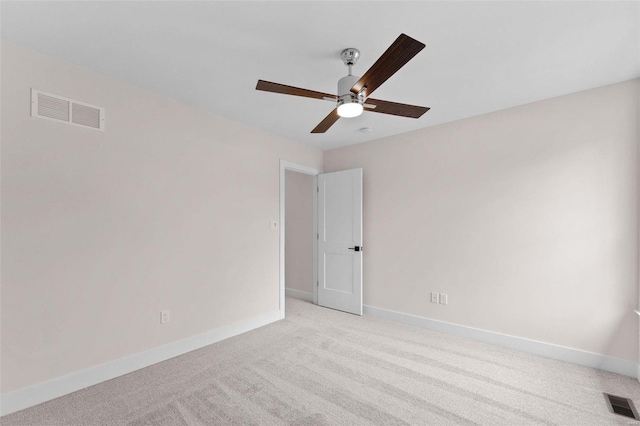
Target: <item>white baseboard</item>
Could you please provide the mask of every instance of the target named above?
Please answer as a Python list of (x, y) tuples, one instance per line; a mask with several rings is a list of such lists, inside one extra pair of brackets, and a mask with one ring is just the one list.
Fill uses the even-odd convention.
[(226, 339), (263, 326), (281, 319), (281, 312), (277, 310), (246, 320), (235, 323), (201, 334), (187, 338), (123, 358), (45, 382), (34, 385), (9, 393), (1, 395), (0, 406), (0, 415), (6, 415), (56, 398), (117, 377)]
[(286, 296), (311, 302), (313, 302), (313, 293), (310, 293), (302, 291), (289, 288), (285, 288), (285, 294)]
[[(117, 377), (249, 331), (279, 320), (281, 316), (280, 311), (273, 311), (266, 314), (216, 329), (212, 331), (181, 340), (104, 364), (2, 395), (0, 401), (0, 416), (12, 413)], [(629, 361), (584, 351), (518, 337), (474, 328), (364, 305), (364, 314), (449, 334), (468, 338), (524, 352), (595, 368), (640, 379), (640, 364)], [(291, 289), (286, 289), (287, 296), (309, 301), (313, 301), (313, 294)]]
[(634, 362), (580, 350), (509, 335), (430, 319), (375, 307), (363, 305), (364, 314), (371, 315), (376, 317), (453, 335), (464, 337), (523, 352), (594, 368), (640, 379), (640, 364)]

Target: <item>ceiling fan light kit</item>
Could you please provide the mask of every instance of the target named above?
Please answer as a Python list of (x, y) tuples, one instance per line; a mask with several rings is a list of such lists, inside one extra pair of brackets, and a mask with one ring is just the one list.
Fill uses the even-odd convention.
[(362, 77), (352, 75), (352, 69), (361, 54), (356, 48), (345, 48), (341, 53), (341, 59), (348, 68), (348, 75), (338, 81), (338, 96), (325, 93), (259, 80), (256, 89), (271, 92), (327, 100), (335, 103), (335, 108), (310, 133), (325, 133), (340, 117), (349, 118), (361, 115), (364, 110), (380, 113), (405, 117), (419, 118), (430, 108), (386, 101), (369, 98), (372, 92), (382, 84), (424, 48), (424, 44), (402, 33)]
[(358, 100), (353, 99), (346, 101), (338, 101), (337, 113), (340, 117), (345, 118), (352, 118), (361, 115), (364, 109), (362, 104)]

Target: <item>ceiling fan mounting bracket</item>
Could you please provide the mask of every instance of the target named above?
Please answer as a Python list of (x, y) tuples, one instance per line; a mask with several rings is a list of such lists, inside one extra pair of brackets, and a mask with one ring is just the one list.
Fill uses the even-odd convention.
[(345, 48), (341, 53), (341, 58), (345, 65), (347, 66), (351, 66), (355, 65), (360, 55), (360, 53), (358, 49), (354, 48)]
[(364, 98), (361, 97), (352, 93), (348, 93), (338, 97), (335, 101), (338, 106), (343, 104), (346, 103), (359, 103), (364, 106)]

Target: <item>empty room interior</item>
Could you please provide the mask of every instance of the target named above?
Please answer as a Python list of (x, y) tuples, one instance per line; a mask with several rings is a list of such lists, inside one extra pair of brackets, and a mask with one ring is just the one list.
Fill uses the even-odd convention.
[(375, 1), (126, 1), (1, 1), (0, 6), (1, 184), (0, 425), (249, 425), (638, 424), (640, 396), (640, 4), (636, 1)]

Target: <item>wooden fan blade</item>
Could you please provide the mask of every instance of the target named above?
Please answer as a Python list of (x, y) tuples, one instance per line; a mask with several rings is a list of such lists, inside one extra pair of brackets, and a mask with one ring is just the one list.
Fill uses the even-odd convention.
[(361, 78), (355, 84), (350, 91), (357, 94), (365, 87), (364, 97), (367, 97), (425, 47), (424, 44), (402, 33), (394, 42)]
[(337, 99), (336, 95), (314, 91), (281, 84), (266, 81), (262, 80), (258, 80), (256, 90), (298, 96), (310, 98), (321, 99), (328, 97), (335, 99)]
[(337, 112), (337, 107), (332, 112), (319, 123), (310, 133), (324, 133), (336, 122), (337, 122), (340, 117)]
[(431, 108), (427, 107), (417, 106), (381, 100), (368, 98), (365, 103), (368, 104), (375, 105), (375, 108), (367, 108), (365, 104), (365, 111), (374, 112), (393, 115), (412, 118), (419, 118)]

